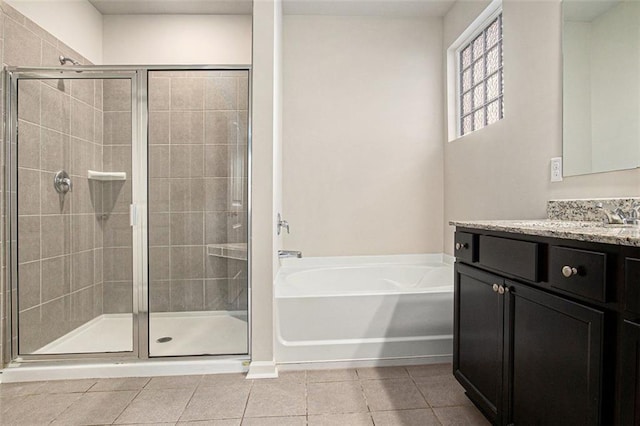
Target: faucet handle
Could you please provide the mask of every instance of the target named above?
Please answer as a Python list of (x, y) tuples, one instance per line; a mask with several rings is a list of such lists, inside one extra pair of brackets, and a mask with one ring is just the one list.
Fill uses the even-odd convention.
[(282, 219), (281, 215), (279, 212), (277, 215), (277, 235), (280, 235), (281, 233), (282, 228), (285, 228), (287, 232), (288, 235), (290, 232), (288, 221)]

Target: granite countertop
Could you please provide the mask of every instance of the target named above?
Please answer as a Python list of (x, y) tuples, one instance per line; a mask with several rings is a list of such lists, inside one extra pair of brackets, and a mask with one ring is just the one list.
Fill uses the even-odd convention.
[(578, 221), (540, 219), (542, 220), (497, 220), (449, 221), (450, 225), (459, 227), (507, 232), (529, 235), (533, 235), (610, 244), (640, 247), (640, 226), (618, 225), (604, 225), (600, 222), (590, 221)]

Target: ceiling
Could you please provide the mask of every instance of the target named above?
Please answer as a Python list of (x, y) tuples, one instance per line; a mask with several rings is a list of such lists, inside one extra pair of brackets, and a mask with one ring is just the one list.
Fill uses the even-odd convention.
[[(443, 16), (451, 7), (456, 0), (283, 0), (283, 10), (285, 14), (297, 15), (357, 15), (372, 16)], [(149, 14), (252, 14), (252, 0), (88, 0), (101, 14), (106, 15)]]

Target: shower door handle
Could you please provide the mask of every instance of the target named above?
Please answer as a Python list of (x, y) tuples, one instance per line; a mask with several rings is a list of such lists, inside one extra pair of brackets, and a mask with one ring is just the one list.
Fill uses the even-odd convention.
[(130, 207), (130, 226), (132, 227), (136, 225), (137, 223), (137, 205), (135, 204), (131, 204)]

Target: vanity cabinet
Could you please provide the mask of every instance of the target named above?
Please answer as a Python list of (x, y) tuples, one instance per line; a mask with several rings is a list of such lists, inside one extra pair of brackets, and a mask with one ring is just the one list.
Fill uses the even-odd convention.
[(469, 397), (494, 424), (530, 424), (551, 425), (562, 419), (562, 425), (599, 425), (600, 405), (602, 336), (604, 313), (600, 311), (463, 264), (456, 264), (455, 305), (454, 374), (466, 390)]
[(618, 246), (492, 231), (464, 229), (464, 239), (473, 243), (474, 256), (456, 257), (455, 272), (454, 346), (453, 363), (454, 375), (466, 391), (467, 395), (494, 425), (640, 425), (640, 297), (626, 305), (624, 300), (640, 294), (640, 263), (625, 257)]

